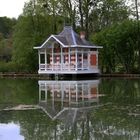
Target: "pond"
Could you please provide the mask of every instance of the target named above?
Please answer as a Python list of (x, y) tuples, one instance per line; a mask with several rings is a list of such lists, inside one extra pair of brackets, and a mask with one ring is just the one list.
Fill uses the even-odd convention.
[(66, 80), (60, 81), (48, 80), (26, 79), (0, 79), (0, 140), (11, 140), (11, 138), (14, 140), (140, 140), (140, 79), (114, 78), (100, 78), (102, 79), (97, 79), (74, 80)]

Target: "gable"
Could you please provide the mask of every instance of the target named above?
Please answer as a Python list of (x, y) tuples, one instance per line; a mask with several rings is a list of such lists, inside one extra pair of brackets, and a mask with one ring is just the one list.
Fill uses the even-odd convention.
[(66, 41), (64, 37), (56, 37), (55, 35), (51, 35), (40, 47), (41, 48), (45, 48), (46, 47), (51, 48), (54, 43), (57, 42), (64, 47), (65, 47), (66, 42), (65, 44)]

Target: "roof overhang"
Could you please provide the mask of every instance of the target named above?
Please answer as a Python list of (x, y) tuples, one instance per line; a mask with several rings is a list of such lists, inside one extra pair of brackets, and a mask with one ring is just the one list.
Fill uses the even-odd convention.
[(100, 48), (103, 48), (103, 46), (93, 46), (81, 45), (67, 45), (69, 46), (64, 46), (66, 47), (79, 48), (98, 48), (96, 49)]
[[(102, 46), (92, 46), (78, 45), (63, 45), (64, 48), (87, 48), (100, 49), (104, 47)], [(34, 47), (34, 49), (40, 49), (44, 47), (39, 46), (37, 47)]]
[(92, 46), (84, 45), (65, 45), (58, 39), (53, 35), (52, 35), (40, 46), (34, 47), (34, 49), (40, 49), (44, 48), (44, 46), (48, 43), (46, 42), (50, 42), (48, 41), (53, 38), (55, 40), (63, 46), (61, 47), (68, 48), (88, 48), (99, 49), (104, 47), (102, 46), (97, 46), (93, 45), (95, 46), (90, 45)]
[(64, 44), (53, 35), (52, 35), (40, 46), (34, 47), (34, 49), (40, 49), (44, 48), (44, 46), (48, 43), (46, 42), (50, 42), (48, 41), (53, 38), (55, 40), (59, 43), (64, 47), (66, 47)]
[(42, 47), (39, 46), (37, 46), (32, 48), (36, 49), (40, 49)]

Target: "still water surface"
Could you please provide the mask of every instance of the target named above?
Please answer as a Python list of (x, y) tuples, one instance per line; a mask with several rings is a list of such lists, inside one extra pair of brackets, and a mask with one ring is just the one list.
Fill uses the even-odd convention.
[(0, 140), (140, 140), (140, 79), (121, 79), (105, 78), (107, 79), (80, 80), (74, 81), (68, 80), (62, 81), (27, 79), (0, 79)]

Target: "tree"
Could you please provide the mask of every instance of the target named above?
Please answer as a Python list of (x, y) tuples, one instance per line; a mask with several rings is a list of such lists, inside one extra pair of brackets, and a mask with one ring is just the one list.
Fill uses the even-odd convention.
[(115, 44), (112, 44), (113, 40), (110, 40), (110, 35), (112, 35), (113, 36), (111, 32), (112, 32), (112, 29), (108, 28), (106, 29), (105, 29), (98, 33), (94, 34), (93, 38), (92, 36), (91, 39), (92, 40), (97, 44), (103, 46), (103, 49), (101, 49), (99, 55), (100, 55), (99, 58), (100, 56), (99, 62), (100, 60), (99, 64), (100, 62), (102, 72), (105, 73), (110, 73), (115, 72), (115, 69), (117, 64), (116, 60), (117, 62), (115, 50), (113, 45)]
[(16, 25), (16, 21), (15, 19), (11, 19), (6, 17), (0, 17), (0, 61), (8, 62), (11, 61), (12, 51), (12, 40), (13, 42), (12, 38), (12, 34), (14, 30), (14, 26)]
[(13, 60), (16, 64), (20, 66), (21, 68), (20, 70), (28, 71), (32, 71), (36, 69), (37, 67), (37, 53), (34, 49), (33, 51), (33, 47), (40, 45), (45, 39), (45, 37), (47, 37), (49, 33), (49, 31), (46, 27), (48, 23), (46, 22), (46, 18), (45, 18), (41, 16), (39, 18), (39, 23), (34, 19), (38, 18), (36, 17), (35, 16), (31, 18), (30, 16), (25, 16), (27, 17), (21, 16), (18, 20), (18, 22), (15, 28), (14, 37), (14, 41)]
[(0, 41), (0, 61), (4, 61), (7, 62), (11, 61), (12, 53), (12, 39), (4, 39)]
[(12, 34), (13, 30), (13, 26), (14, 27), (16, 23), (16, 19), (12, 19), (5, 17), (0, 17), (0, 33), (2, 33), (4, 38), (7, 38)]
[(136, 19), (139, 20), (139, 10), (140, 2), (137, 1), (139, 0), (134, 0), (136, 13)]
[[(98, 32), (99, 31), (116, 23), (121, 23), (125, 19), (129, 18), (129, 13), (127, 8), (122, 0), (94, 0), (96, 1), (90, 0), (31, 0), (25, 4), (24, 9), (23, 16), (19, 17), (18, 22), (15, 28), (14, 38), (14, 42), (13, 61), (18, 64), (21, 65), (22, 69), (26, 69), (26, 71), (35, 69), (35, 65), (37, 68), (37, 60), (34, 60), (37, 56), (34, 52), (33, 47), (41, 44), (51, 34), (59, 33), (63, 26), (69, 24), (73, 26), (77, 30), (85, 30), (88, 39), (93, 33)], [(103, 57), (108, 56), (104, 59), (104, 63), (107, 71), (114, 72), (118, 61), (115, 57), (113, 59), (110, 57), (117, 56), (116, 55), (114, 49), (116, 49), (112, 44), (111, 39), (109, 42), (105, 42), (110, 38), (110, 36), (106, 36), (106, 32), (104, 32), (105, 36), (101, 33), (100, 37), (104, 40), (103, 46), (105, 45), (107, 48), (103, 54), (102, 53)], [(109, 34), (112, 34), (111, 30)], [(29, 61), (33, 60), (35, 61)]]
[(79, 4), (79, 9), (78, 9), (80, 17), (81, 29), (86, 31), (86, 36), (88, 39), (89, 35), (89, 25), (90, 19), (89, 21), (89, 16), (91, 12), (94, 7), (94, 5), (93, 1), (89, 0), (81, 0), (77, 1), (79, 2), (78, 6)]
[(140, 1), (138, 0), (126, 0), (128, 6), (129, 4), (131, 12), (131, 13), (134, 19), (135, 18), (137, 20), (139, 20), (139, 14), (140, 10), (139, 12), (140, 5)]
[[(94, 41), (99, 45), (100, 45), (104, 46), (101, 53), (102, 57), (102, 65), (106, 68), (106, 72), (115, 72), (121, 65), (124, 69), (124, 72), (131, 73), (135, 71), (139, 71), (138, 68), (138, 55), (139, 57), (138, 50), (139, 46), (138, 45), (138, 41), (136, 37), (137, 35), (138, 37), (138, 30), (135, 30), (137, 26), (137, 22), (127, 20), (129, 21), (125, 21), (120, 24), (116, 24), (102, 31), (94, 36)], [(109, 70), (107, 69), (110, 68)]]
[(137, 30), (134, 30), (135, 26), (136, 28), (136, 23), (132, 21), (126, 21), (124, 22), (116, 28), (117, 31), (116, 38), (115, 44), (116, 42), (115, 50), (121, 63), (125, 69), (125, 71), (128, 73), (132, 73), (136, 68), (134, 67), (137, 67), (137, 62), (136, 64), (137, 56), (137, 50), (138, 46), (137, 45), (137, 41), (136, 34), (138, 34)]
[(97, 4), (96, 2), (96, 7), (94, 6), (90, 15), (90, 20), (91, 22), (89, 23), (90, 29), (92, 29), (91, 31), (97, 32), (102, 30), (103, 29), (112, 25), (115, 23), (119, 23), (123, 21), (124, 20), (128, 19), (130, 14), (128, 8), (125, 4), (124, 0), (99, 0)]
[(76, 18), (77, 20), (76, 13), (76, 6), (75, 1), (67, 0), (60, 0), (62, 7), (62, 11), (61, 15), (63, 18), (64, 22), (64, 26), (68, 24), (68, 25), (72, 25), (75, 30), (76, 26)]
[[(51, 15), (46, 14), (46, 11), (43, 10), (40, 3), (36, 3), (39, 1), (31, 0), (30, 2), (25, 4), (23, 15), (19, 17), (17, 24), (15, 27), (14, 38), (14, 47), (12, 60), (20, 67), (20, 71), (26, 71), (26, 72), (30, 71), (34, 71), (36, 70), (38, 65), (37, 62), (37, 53), (33, 48), (33, 47), (41, 45), (46, 39), (48, 36), (54, 32), (54, 25), (52, 24), (54, 19), (55, 18)], [(60, 27), (61, 19), (61, 17), (57, 17), (57, 15), (55, 21), (56, 19), (57, 28)], [(60, 24), (59, 22), (60, 20)]]
[(63, 8), (61, 4), (61, 0), (60, 1), (56, 0), (36, 0), (36, 6), (40, 7), (40, 10), (41, 8), (43, 12), (41, 13), (45, 16), (50, 16), (51, 18), (51, 25), (50, 27), (53, 34), (57, 33), (61, 27), (59, 26), (61, 22), (62, 24), (63, 18), (64, 18), (62, 14), (63, 12)]

